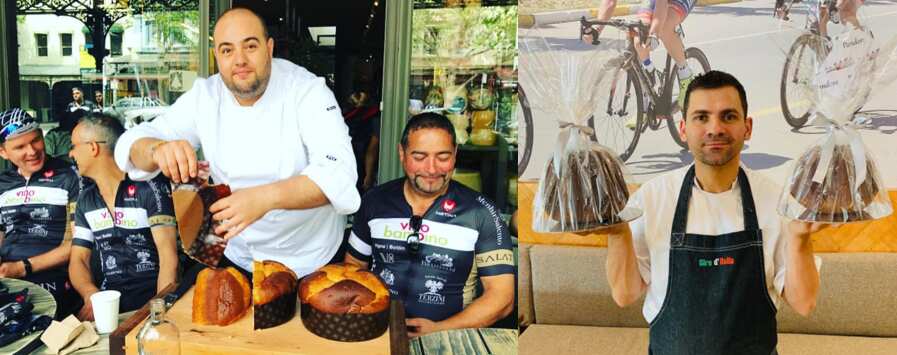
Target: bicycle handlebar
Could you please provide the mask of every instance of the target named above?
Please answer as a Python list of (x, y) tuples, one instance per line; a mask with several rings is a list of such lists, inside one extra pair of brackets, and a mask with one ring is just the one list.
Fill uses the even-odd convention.
[(610, 26), (636, 32), (639, 38), (641, 44), (645, 44), (647, 43), (649, 27), (639, 20), (633, 20), (613, 19), (606, 21), (599, 20), (589, 21), (584, 16), (580, 18), (581, 27), (583, 29), (589, 26), (600, 25)]

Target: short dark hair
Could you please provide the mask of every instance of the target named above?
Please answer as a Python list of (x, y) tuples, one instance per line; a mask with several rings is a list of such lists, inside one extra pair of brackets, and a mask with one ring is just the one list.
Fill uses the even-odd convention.
[(736, 89), (739, 95), (744, 116), (746, 117), (748, 113), (748, 106), (746, 96), (746, 92), (743, 86), (735, 77), (728, 73), (716, 70), (712, 70), (705, 73), (697, 75), (693, 81), (687, 87), (683, 106), (683, 118), (687, 117), (687, 108), (689, 105), (689, 101), (692, 91), (700, 89), (715, 89), (725, 87), (732, 87)]
[(78, 122), (85, 125), (83, 129), (88, 129), (94, 136), (92, 137), (99, 141), (105, 141), (108, 146), (114, 150), (116, 144), (121, 135), (125, 132), (125, 129), (120, 121), (117, 117), (107, 114), (95, 112), (87, 115)]
[[(255, 17), (260, 23), (262, 27), (264, 36), (263, 40), (267, 40), (269, 37), (269, 33), (267, 25), (265, 21), (258, 13), (247, 7), (238, 5), (230, 8), (221, 13), (218, 17), (218, 21), (219, 20), (231, 12), (239, 10), (243, 10), (247, 11)], [(217, 27), (217, 19), (215, 25)]]
[(453, 147), (456, 147), (456, 136), (454, 127), (451, 122), (446, 116), (432, 112), (428, 112), (415, 115), (407, 122), (401, 137), (401, 144), (404, 150), (408, 146), (409, 134), (417, 130), (430, 128), (434, 129), (441, 129), (445, 131), (450, 135)]

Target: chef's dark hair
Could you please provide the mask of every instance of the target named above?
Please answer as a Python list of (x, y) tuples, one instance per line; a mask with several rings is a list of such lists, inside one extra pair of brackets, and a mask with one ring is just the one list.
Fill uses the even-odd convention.
[(114, 150), (116, 144), (121, 135), (125, 132), (125, 128), (117, 117), (102, 113), (90, 113), (81, 119), (79, 123), (85, 126), (81, 129), (86, 129), (92, 134), (92, 138), (97, 141), (105, 141), (107, 145), (112, 149), (109, 150)]
[[(235, 11), (239, 10), (243, 10), (247, 11), (255, 17), (260, 23), (262, 27), (263, 31), (264, 38), (261, 40), (267, 40), (269, 37), (269, 33), (267, 25), (264, 19), (257, 13), (251, 9), (243, 6), (235, 6), (226, 10), (218, 16), (219, 20), (229, 13)], [(217, 26), (217, 20), (216, 23)]]
[(401, 144), (403, 149), (407, 148), (409, 136), (411, 132), (421, 129), (441, 129), (450, 135), (453, 147), (456, 147), (456, 137), (454, 127), (446, 116), (432, 112), (425, 113), (421, 113), (412, 117), (407, 123), (404, 129), (401, 139)]
[(735, 77), (728, 73), (716, 70), (712, 70), (705, 73), (697, 75), (693, 81), (688, 86), (686, 90), (683, 108), (684, 117), (687, 117), (687, 110), (691, 93), (695, 90), (702, 89), (715, 89), (725, 87), (732, 87), (736, 89), (739, 95), (744, 116), (748, 115), (746, 93), (744, 87)]

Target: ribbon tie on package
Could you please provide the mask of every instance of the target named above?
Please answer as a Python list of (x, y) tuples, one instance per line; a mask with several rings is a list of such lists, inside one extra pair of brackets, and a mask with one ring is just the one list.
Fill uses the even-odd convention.
[(843, 125), (834, 125), (829, 127), (829, 132), (820, 150), (820, 158), (812, 180), (813, 182), (822, 183), (829, 169), (828, 168), (832, 160), (836, 146), (848, 145), (849, 146), (854, 165), (852, 194), (859, 190), (860, 185), (866, 180), (866, 160), (865, 149), (861, 139), (857, 131), (853, 128), (851, 122)]

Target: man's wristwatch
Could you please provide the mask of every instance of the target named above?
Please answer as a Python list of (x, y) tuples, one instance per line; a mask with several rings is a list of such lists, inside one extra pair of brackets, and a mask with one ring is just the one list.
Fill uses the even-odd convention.
[(26, 258), (22, 260), (22, 261), (24, 265), (25, 273), (25, 277), (27, 277), (31, 275), (33, 271), (32, 269), (32, 265), (28, 258)]

